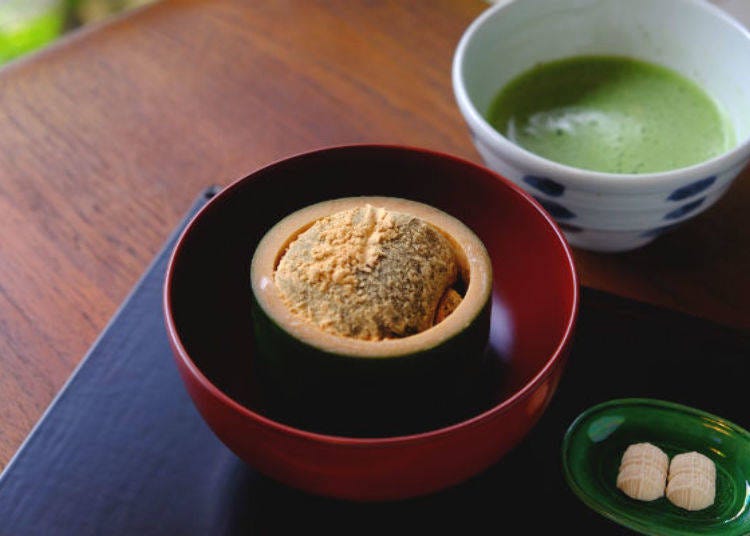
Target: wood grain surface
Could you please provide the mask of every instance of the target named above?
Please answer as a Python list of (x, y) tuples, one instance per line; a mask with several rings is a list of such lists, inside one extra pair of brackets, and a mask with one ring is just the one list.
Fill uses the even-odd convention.
[[(0, 377), (0, 467), (8, 461), (200, 190), (211, 184), (224, 185), (268, 163), (292, 154), (329, 145), (358, 142), (382, 142), (415, 145), (445, 151), (480, 162), (454, 101), (449, 74), (454, 47), (468, 23), (487, 6), (478, 0), (415, 2), (362, 0), (294, 1), (187, 0), (163, 2), (107, 24), (73, 34), (55, 46), (0, 69)], [(747, 172), (715, 207), (674, 233), (641, 250), (629, 254), (605, 255), (576, 251), (582, 284), (688, 312), (729, 325), (750, 328), (750, 214), (750, 179)]]

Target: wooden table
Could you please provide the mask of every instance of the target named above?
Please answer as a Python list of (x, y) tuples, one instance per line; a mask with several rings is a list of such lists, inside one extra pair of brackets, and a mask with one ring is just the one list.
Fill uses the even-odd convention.
[[(426, 2), (328, 0), (308, 1), (175, 0), (158, 4), (101, 27), (76, 33), (48, 50), (0, 69), (0, 452), (1, 468), (10, 458), (201, 189), (212, 184), (226, 184), (276, 159), (318, 147), (355, 142), (384, 142), (429, 147), (479, 161), (454, 101), (449, 74), (453, 50), (466, 25), (487, 6), (479, 0), (445, 0)], [(684, 311), (745, 329), (750, 328), (750, 178), (747, 171), (713, 209), (652, 245), (630, 254), (608, 255), (575, 251), (582, 284)]]

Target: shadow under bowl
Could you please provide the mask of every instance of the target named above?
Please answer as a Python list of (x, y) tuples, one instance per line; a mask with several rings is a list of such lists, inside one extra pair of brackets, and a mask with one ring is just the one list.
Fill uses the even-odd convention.
[[(546, 409), (562, 373), (578, 310), (578, 283), (569, 246), (546, 212), (517, 186), (485, 168), (438, 152), (397, 146), (357, 145), (320, 150), (288, 158), (259, 170), (227, 187), (198, 213), (181, 236), (170, 260), (164, 291), (166, 323), (180, 374), (199, 412), (218, 437), (243, 460), (267, 476), (307, 492), (351, 500), (392, 500), (430, 493), (465, 480), (491, 465), (522, 440)], [(280, 219), (298, 209), (324, 200), (361, 195), (377, 195), (406, 198), (431, 205), (457, 218), (474, 231), (487, 248), (493, 267), (492, 306), (487, 369), (478, 381), (471, 405), (456, 411), (450, 420), (377, 437), (332, 435), (294, 426), (275, 416), (267, 402), (272, 386), (259, 380), (254, 364), (255, 348), (251, 318), (250, 259), (260, 239)]]

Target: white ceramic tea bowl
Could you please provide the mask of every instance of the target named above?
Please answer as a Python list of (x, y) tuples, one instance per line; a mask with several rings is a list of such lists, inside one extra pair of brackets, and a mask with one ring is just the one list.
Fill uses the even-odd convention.
[[(465, 32), (454, 55), (452, 81), (458, 105), (470, 129), (475, 144), (486, 165), (528, 190), (553, 216), (573, 246), (598, 251), (624, 251), (643, 246), (661, 234), (712, 206), (726, 191), (750, 158), (750, 34), (741, 24), (719, 8), (703, 0), (509, 0), (493, 6), (476, 19)], [(521, 148), (492, 127), (485, 117), (494, 98), (505, 84), (537, 63), (584, 55), (626, 56), (666, 66), (697, 83), (717, 104), (734, 134), (735, 142), (731, 149), (712, 159), (689, 167), (656, 173), (618, 174), (590, 171), (556, 163)]]

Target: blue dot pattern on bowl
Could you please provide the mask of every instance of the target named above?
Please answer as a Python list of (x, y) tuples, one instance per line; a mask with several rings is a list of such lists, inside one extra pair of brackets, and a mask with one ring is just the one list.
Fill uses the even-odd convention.
[(717, 176), (712, 176), (682, 187), (671, 193), (667, 200), (672, 201), (677, 201), (682, 200), (697, 194), (705, 190), (715, 183)]
[(706, 198), (704, 197), (697, 200), (684, 205), (668, 213), (664, 217), (664, 219), (667, 220), (677, 219), (695, 210), (703, 204)]
[(558, 227), (565, 232), (570, 233), (578, 233), (583, 232), (584, 229), (578, 226), (569, 224), (567, 223), (557, 223)]
[(661, 235), (669, 231), (670, 231), (679, 226), (679, 222), (678, 224), (673, 224), (648, 230), (640, 234), (641, 237), (656, 237)]
[(565, 186), (551, 179), (547, 178), (530, 175), (526, 175), (523, 179), (525, 183), (547, 195), (553, 197), (559, 197), (563, 195), (565, 190)]
[(534, 199), (541, 204), (544, 209), (554, 218), (559, 219), (571, 219), (576, 218), (576, 214), (560, 204), (552, 201), (547, 200), (534, 196)]

